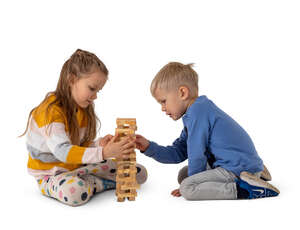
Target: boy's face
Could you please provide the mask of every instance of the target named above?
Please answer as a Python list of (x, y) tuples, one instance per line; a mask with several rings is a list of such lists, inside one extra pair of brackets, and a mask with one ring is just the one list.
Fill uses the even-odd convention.
[(184, 114), (185, 113), (188, 106), (187, 95), (185, 95), (189, 92), (184, 91), (187, 89), (182, 90), (181, 86), (178, 90), (168, 91), (161, 89), (158, 88), (155, 92), (154, 96), (157, 101), (161, 106), (162, 107), (162, 111), (166, 113), (166, 115), (170, 116), (173, 120), (177, 120), (181, 118)]
[(97, 99), (97, 93), (104, 87), (107, 78), (105, 74), (99, 71), (97, 71), (90, 74), (84, 74), (82, 77), (73, 79), (73, 81), (71, 84), (71, 91), (73, 99), (74, 99), (78, 106), (82, 108), (86, 108), (89, 106), (88, 105), (92, 104), (95, 99)]

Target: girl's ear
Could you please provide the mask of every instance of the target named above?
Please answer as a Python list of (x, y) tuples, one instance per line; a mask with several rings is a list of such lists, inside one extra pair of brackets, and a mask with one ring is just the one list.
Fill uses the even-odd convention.
[(73, 85), (76, 81), (76, 76), (74, 74), (70, 74), (69, 77), (69, 79), (68, 80), (70, 85)]
[(186, 86), (183, 86), (179, 87), (179, 95), (181, 99), (185, 100), (189, 98), (189, 90)]

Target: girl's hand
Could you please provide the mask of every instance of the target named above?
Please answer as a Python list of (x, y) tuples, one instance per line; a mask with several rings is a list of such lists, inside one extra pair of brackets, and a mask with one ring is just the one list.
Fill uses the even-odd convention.
[(134, 151), (135, 147), (135, 140), (131, 138), (133, 137), (128, 137), (118, 142), (115, 142), (115, 141), (118, 136), (118, 134), (116, 134), (106, 145), (103, 149), (102, 155), (103, 153), (103, 159), (114, 158), (128, 158), (128, 154), (129, 154)]
[(137, 134), (136, 136), (135, 145), (136, 143), (136, 148), (140, 150), (142, 152), (146, 151), (150, 144), (148, 140), (142, 136)]
[(105, 136), (99, 140), (99, 146), (104, 147), (105, 147), (108, 143), (113, 137), (113, 136), (109, 134)]

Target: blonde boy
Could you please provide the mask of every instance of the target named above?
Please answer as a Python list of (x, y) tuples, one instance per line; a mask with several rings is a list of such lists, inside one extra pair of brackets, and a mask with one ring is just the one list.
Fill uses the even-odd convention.
[(178, 180), (180, 188), (173, 191), (171, 195), (178, 196), (182, 196), (188, 200), (233, 199), (248, 199), (275, 196), (279, 195), (279, 190), (264, 180), (260, 178), (263, 167), (263, 162), (257, 153), (253, 143), (249, 136), (243, 128), (228, 115), (220, 109), (210, 100), (205, 96), (198, 96), (198, 75), (193, 69), (191, 64), (187, 65), (175, 62), (171, 62), (163, 67), (157, 74), (153, 80), (151, 86), (151, 92), (153, 96), (161, 106), (163, 111), (175, 121), (182, 118), (184, 127), (179, 137), (175, 140), (171, 146), (161, 146), (152, 141), (149, 141), (141, 135), (137, 135), (136, 144), (138, 149), (147, 156), (151, 157), (162, 163), (179, 163), (188, 159), (188, 165), (179, 171)]

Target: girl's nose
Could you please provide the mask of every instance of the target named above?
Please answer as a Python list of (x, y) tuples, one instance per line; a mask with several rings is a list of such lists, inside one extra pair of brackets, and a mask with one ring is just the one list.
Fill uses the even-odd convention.
[(97, 99), (97, 94), (94, 94), (92, 98), (93, 100)]

